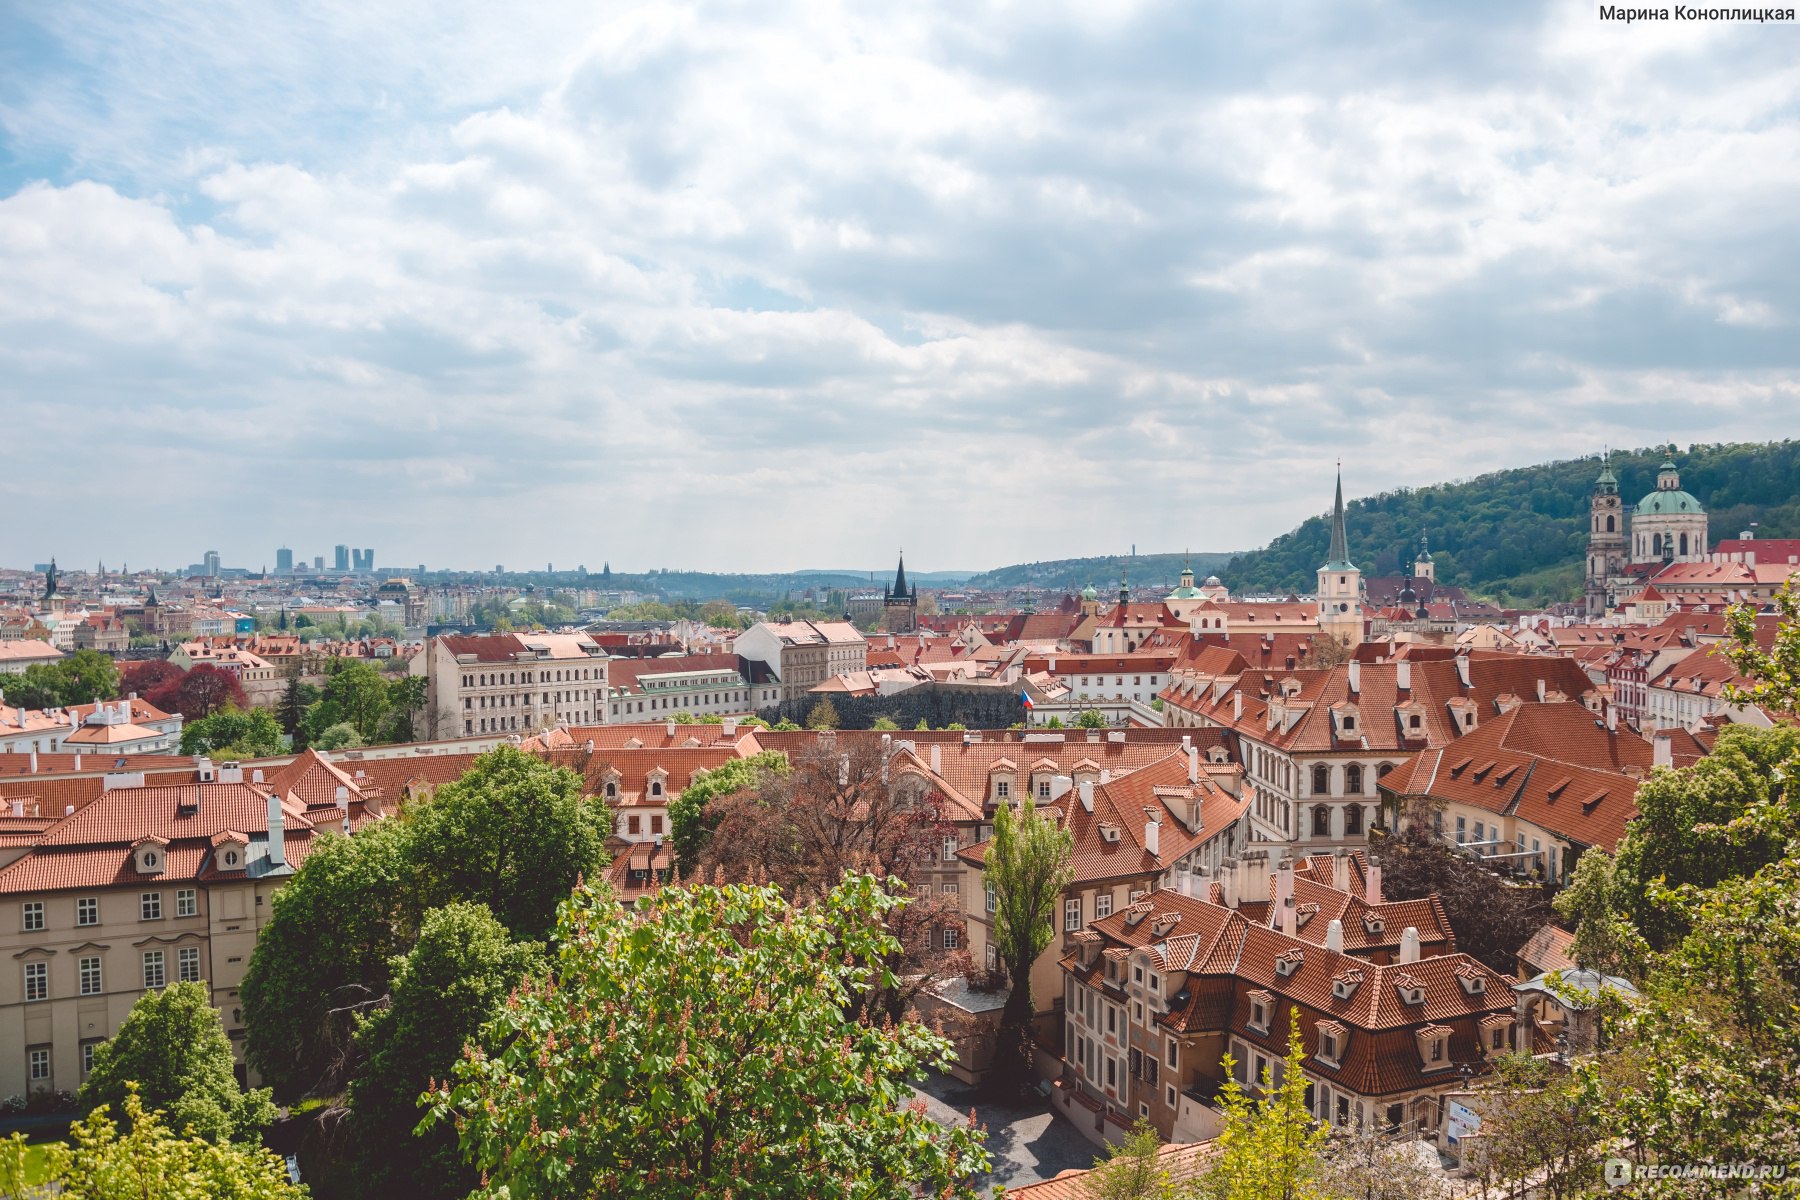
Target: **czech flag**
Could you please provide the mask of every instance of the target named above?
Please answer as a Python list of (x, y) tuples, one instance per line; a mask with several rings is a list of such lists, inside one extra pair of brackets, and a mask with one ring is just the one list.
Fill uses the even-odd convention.
[(1021, 697), (1024, 708), (1028, 711), (1032, 710), (1035, 706), (1027, 691), (1022, 689)]

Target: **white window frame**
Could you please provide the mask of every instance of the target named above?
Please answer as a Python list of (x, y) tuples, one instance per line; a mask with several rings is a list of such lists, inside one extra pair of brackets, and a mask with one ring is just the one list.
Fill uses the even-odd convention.
[(1112, 895), (1110, 891), (1102, 891), (1095, 897), (1095, 919), (1099, 920), (1112, 914)]
[(28, 1074), (30, 1081), (34, 1083), (51, 1079), (50, 1049), (40, 1047), (28, 1050)]
[(166, 959), (164, 951), (160, 950), (143, 951), (142, 960), (143, 985), (146, 990), (160, 989), (167, 985)]
[(99, 956), (86, 956), (78, 959), (78, 994), (84, 996), (104, 994), (103, 962)]
[(1082, 920), (1083, 905), (1080, 897), (1065, 899), (1063, 932), (1071, 932), (1078, 931), (1083, 927)]
[(100, 924), (98, 897), (83, 897), (76, 900), (76, 923), (78, 927), (91, 927)]
[(197, 889), (176, 889), (175, 917), (191, 917), (197, 915)]
[(162, 920), (162, 894), (158, 892), (145, 892), (140, 894), (140, 920)]
[(41, 901), (27, 901), (22, 904), (22, 930), (28, 932), (36, 932), (46, 930), (45, 904)]
[(177, 978), (179, 982), (199, 982), (201, 978), (200, 961), (200, 951), (198, 947), (182, 947), (177, 950)]
[(44, 961), (26, 962), (23, 967), (24, 987), (24, 998), (27, 1003), (40, 1002), (49, 999), (48, 964)]

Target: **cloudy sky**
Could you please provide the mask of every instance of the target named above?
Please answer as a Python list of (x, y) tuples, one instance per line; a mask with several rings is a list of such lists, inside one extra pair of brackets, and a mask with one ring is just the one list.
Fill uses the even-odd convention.
[(1800, 25), (1599, 22), (1593, 3), (934, 3), (546, 3), (72, 4), (21, 0), (0, 6), (0, 487), (0, 562), (190, 564), (208, 547), (255, 568), (285, 543), (307, 558), (340, 542), (376, 547), (379, 563), (776, 569), (886, 565), (899, 544), (922, 570), (1124, 550), (1231, 549), (1258, 544), (1327, 504), (1339, 455), (1352, 496), (1625, 445), (1793, 436), (1800, 426)]

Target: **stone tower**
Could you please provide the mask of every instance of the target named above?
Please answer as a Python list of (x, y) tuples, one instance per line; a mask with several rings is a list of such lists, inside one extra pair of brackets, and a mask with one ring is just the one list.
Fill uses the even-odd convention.
[(1609, 460), (1603, 460), (1603, 466), (1590, 501), (1590, 530), (1584, 593), (1586, 614), (1590, 620), (1602, 616), (1617, 601), (1615, 581), (1624, 575), (1627, 561), (1627, 542), (1624, 515), (1617, 477), (1611, 470)]
[(917, 589), (915, 584), (909, 589), (905, 574), (903, 553), (901, 553), (894, 584), (884, 591), (884, 628), (887, 633), (908, 634), (917, 632)]
[(1318, 608), (1317, 622), (1321, 632), (1328, 634), (1345, 645), (1354, 646), (1361, 642), (1365, 628), (1360, 569), (1349, 559), (1340, 469), (1337, 482), (1328, 559), (1318, 570), (1317, 598)]

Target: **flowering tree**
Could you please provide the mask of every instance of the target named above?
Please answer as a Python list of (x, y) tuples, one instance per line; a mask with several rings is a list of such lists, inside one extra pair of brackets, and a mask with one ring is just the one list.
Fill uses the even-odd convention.
[(705, 886), (666, 889), (639, 902), (635, 915), (603, 888), (580, 888), (559, 914), (554, 968), (514, 993), (483, 1039), (498, 1052), (468, 1049), (454, 1076), (428, 1093), (429, 1123), (453, 1121), (464, 1153), (483, 1174), (481, 1196), (532, 1195), (880, 1200), (918, 1195), (973, 1196), (967, 1181), (988, 1166), (981, 1131), (934, 1124), (906, 1085), (909, 1076), (948, 1063), (950, 1044), (913, 1022), (873, 1024), (845, 1017), (855, 993), (871, 984), (869, 966), (891, 952), (883, 918), (899, 901), (870, 876), (851, 876), (810, 906), (792, 907), (775, 887)]

